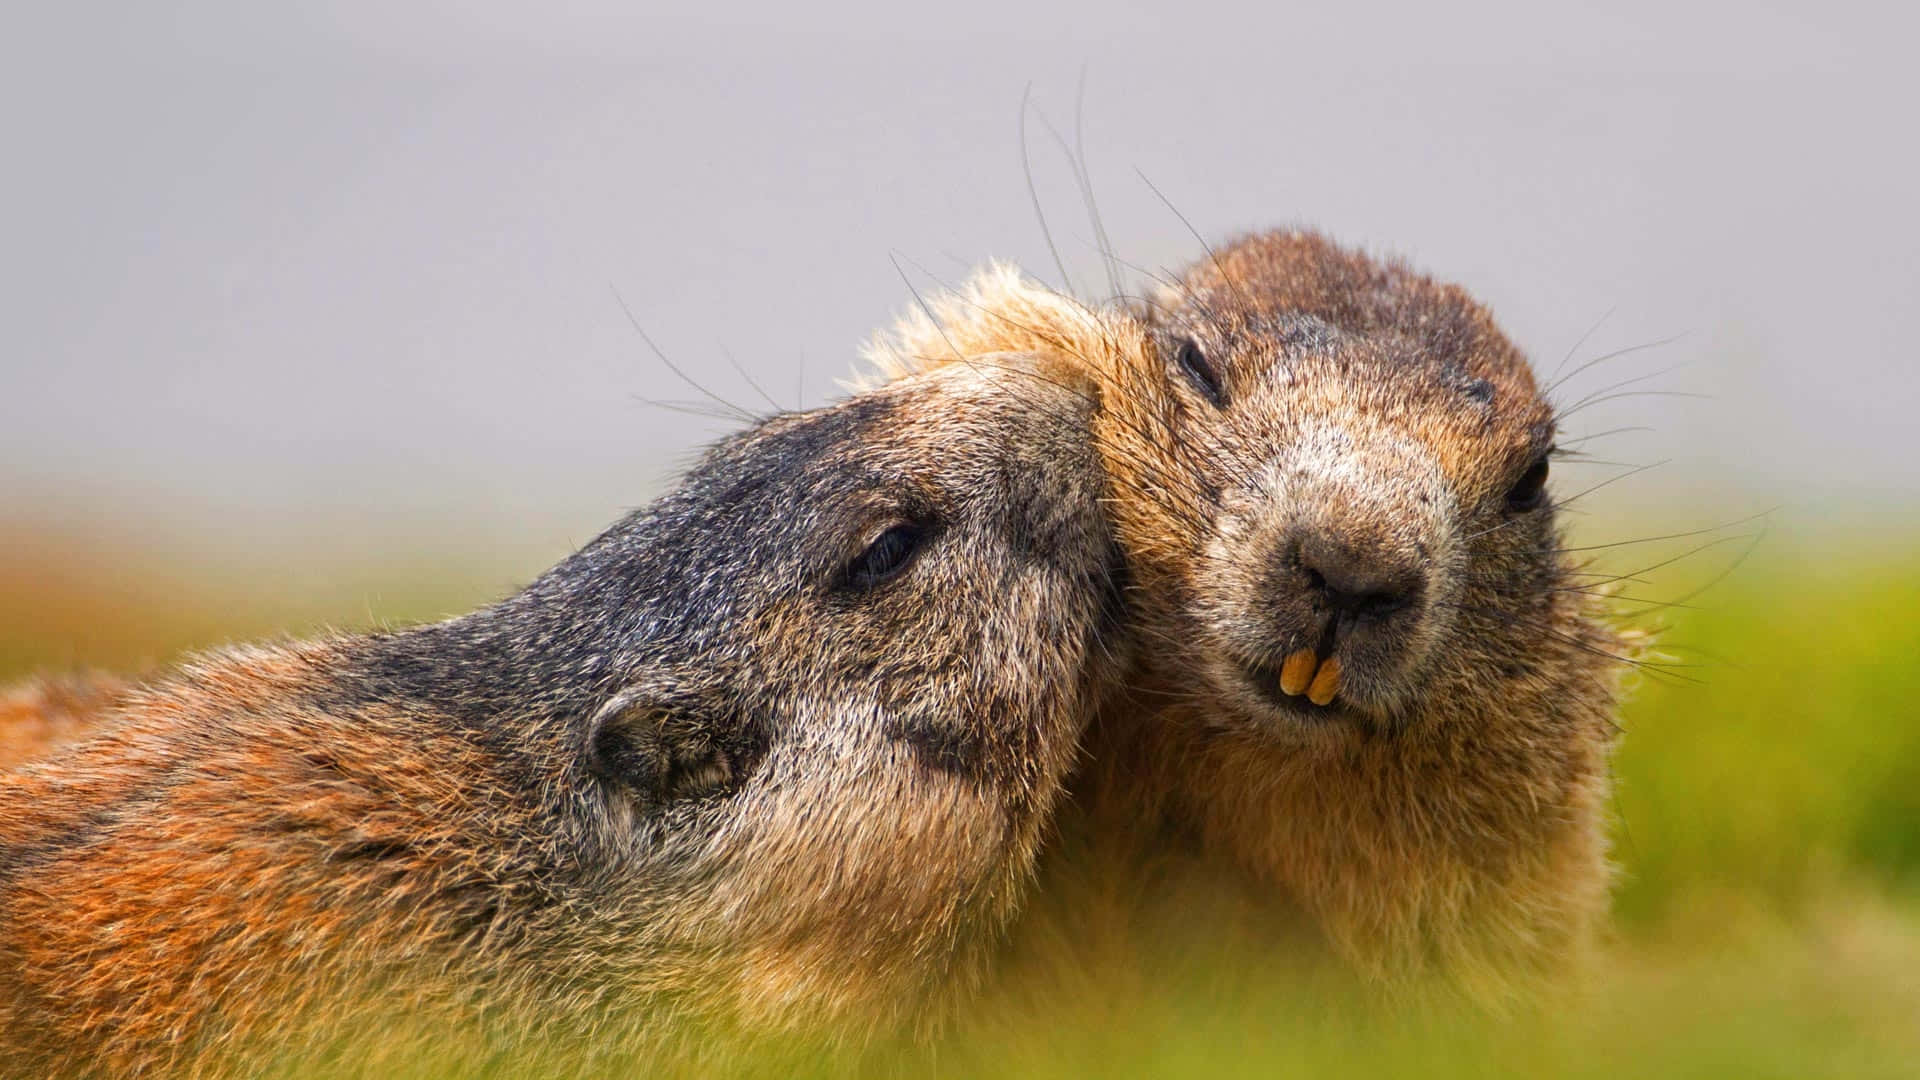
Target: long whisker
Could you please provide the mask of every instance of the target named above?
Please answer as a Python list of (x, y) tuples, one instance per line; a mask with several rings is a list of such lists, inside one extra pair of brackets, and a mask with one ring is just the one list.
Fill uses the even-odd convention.
[(1690, 366), (1690, 363), (1682, 363), (1614, 383), (1581, 399), (1567, 409), (1565, 413), (1570, 414), (1581, 407), (1589, 400), (1623, 388), (1650, 380)]
[(722, 344), (720, 348), (723, 355), (735, 372), (773, 409), (776, 414), (785, 411), (772, 397), (742, 366), (729, 348)]
[(649, 398), (633, 394), (632, 400), (654, 407), (686, 415), (714, 419), (733, 421), (740, 419), (736, 413), (703, 402)]
[(1471, 549), (1466, 553), (1471, 557), (1484, 557), (1522, 555), (1548, 556), (1596, 551), (1710, 534), (1770, 517), (1779, 508), (1775, 507), (1755, 514), (1699, 529), (1592, 545), (1507, 550), (1489, 549)]
[(1105, 263), (1111, 295), (1121, 294), (1122, 286), (1112, 243), (1096, 201), (1084, 143), (1084, 109), (1087, 80), (1087, 67), (1082, 65), (1076, 90), (1074, 121), (1074, 146), (1079, 165), (1079, 172), (1095, 239), (1105, 257)]
[(1642, 425), (1636, 425), (1612, 428), (1601, 432), (1586, 435), (1570, 440), (1559, 440), (1556, 450), (1613, 435), (1634, 432), (1642, 432), (1653, 431), (1653, 427)]
[(1576, 406), (1556, 414), (1554, 422), (1559, 423), (1578, 412), (1590, 407), (1608, 402), (1627, 398), (1648, 396), (1705, 399), (1712, 398), (1710, 394), (1681, 391), (1657, 391), (1649, 390), (1618, 393), (1583, 402)]
[(1677, 601), (1662, 601), (1606, 591), (1602, 586), (1551, 587), (1547, 592), (1563, 594), (1576, 594), (1600, 597), (1610, 602), (1629, 603), (1643, 605), (1645, 609), (1631, 613), (1630, 617), (1638, 617), (1654, 611), (1676, 608), (1691, 610), (1701, 610), (1696, 606)]
[(1567, 351), (1560, 362), (1547, 378), (1553, 379), (1578, 352), (1598, 329), (1610, 319), (1617, 308), (1610, 307), (1592, 324), (1580, 336)]
[(967, 363), (970, 359), (954, 342), (941, 321), (910, 279), (900, 263), (901, 256), (896, 252), (889, 252), (889, 259), (903, 283), (909, 291), (917, 305), (945, 342), (956, 360)]
[(1633, 468), (1583, 490), (1573, 496), (1563, 499), (1556, 499), (1553, 504), (1557, 510), (1612, 484), (1670, 463), (1670, 458)]
[(1249, 312), (1257, 309), (1251, 298), (1239, 287), (1239, 283), (1229, 273), (1213, 248), (1193, 225), (1144, 173), (1136, 168), (1136, 174), (1182, 224), (1199, 243), (1216, 269), (1231, 288), (1238, 294)]
[(1692, 600), (1725, 580), (1748, 560), (1756, 550), (1769, 531), (1770, 520), (1762, 522), (1762, 527), (1752, 535), (1752, 542), (1733, 560), (1717, 574), (1705, 582), (1679, 597), (1676, 603)]
[(717, 395), (701, 384), (671, 360), (643, 328), (617, 288), (610, 284), (609, 288), (632, 328), (660, 361), (686, 384), (714, 403), (730, 411), (736, 417), (750, 423), (757, 422), (760, 418), (753, 413)]
[[(1213, 310), (1201, 300), (1198, 294), (1184, 279), (1165, 271), (1155, 271), (1124, 260), (1119, 260), (1115, 259), (1125, 266), (1181, 293), (1188, 305), (1199, 311), (1206, 320), (1218, 333), (1225, 334), (1228, 325)], [(1167, 308), (1150, 298), (1142, 297), (1141, 299), (1165, 312)]]
[(1556, 388), (1585, 371), (1599, 364), (1621, 357), (1674, 343), (1689, 336), (1690, 332), (1684, 331), (1669, 337), (1624, 348), (1604, 354), (1582, 364), (1553, 382), (1542, 392), (1543, 396), (1551, 394)]
[(1741, 518), (1703, 528), (1601, 544), (1543, 549), (1529, 553), (1540, 554), (1560, 554), (1601, 550), (1705, 535), (1770, 517), (1779, 508), (1775, 507)]
[[(1725, 544), (1745, 540), (1752, 540), (1764, 533), (1764, 529), (1754, 534), (1739, 534), (1718, 538), (1693, 548), (1672, 557), (1632, 571), (1630, 575), (1619, 575), (1594, 582), (1593, 586), (1600, 586), (1627, 579), (1631, 577), (1636, 579), (1650, 572), (1661, 569)], [(1683, 602), (1698, 594), (1699, 589), (1680, 598)]]
[(1652, 676), (1668, 678), (1697, 685), (1702, 680), (1681, 674), (1681, 670), (1698, 668), (1703, 665), (1637, 659), (1616, 654), (1549, 627), (1544, 627), (1526, 623), (1506, 612), (1467, 604), (1450, 603), (1438, 605), (1474, 614), (1498, 619), (1509, 625), (1525, 625), (1529, 630), (1543, 633), (1550, 637), (1595, 656), (1643, 670)]
[(1076, 295), (1077, 291), (1052, 236), (1037, 189), (1032, 168), (1027, 133), (1027, 117), (1031, 104), (1032, 84), (1028, 83), (1023, 93), (1019, 119), (1018, 132), (1021, 160), (1027, 188), (1044, 240), (1061, 276), (1064, 287), (1069, 295)]
[(1557, 458), (1575, 466), (1587, 466), (1629, 468), (1634, 467), (1644, 463), (1621, 461), (1590, 456), (1576, 452), (1555, 454)]

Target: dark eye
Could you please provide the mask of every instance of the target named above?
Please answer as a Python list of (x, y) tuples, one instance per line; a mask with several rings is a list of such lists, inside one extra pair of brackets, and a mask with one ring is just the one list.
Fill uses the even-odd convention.
[(1217, 372), (1197, 344), (1191, 338), (1182, 338), (1176, 348), (1176, 361), (1184, 372), (1217, 408), (1223, 405), (1223, 396)]
[(922, 545), (926, 532), (921, 526), (911, 523), (898, 523), (885, 530), (869, 544), (867, 548), (846, 567), (842, 577), (846, 586), (857, 591), (868, 591), (891, 579), (907, 565)]
[(1506, 495), (1506, 506), (1512, 512), (1527, 512), (1538, 508), (1545, 500), (1545, 486), (1549, 471), (1548, 456), (1542, 455), (1524, 473)]

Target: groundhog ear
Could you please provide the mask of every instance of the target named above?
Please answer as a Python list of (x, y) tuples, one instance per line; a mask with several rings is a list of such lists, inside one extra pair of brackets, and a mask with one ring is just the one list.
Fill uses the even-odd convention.
[(734, 773), (730, 758), (695, 718), (679, 716), (656, 701), (622, 695), (600, 710), (592, 722), (587, 745), (588, 769), (602, 780), (624, 787), (646, 806), (659, 807), (674, 801), (719, 793), (732, 786)]

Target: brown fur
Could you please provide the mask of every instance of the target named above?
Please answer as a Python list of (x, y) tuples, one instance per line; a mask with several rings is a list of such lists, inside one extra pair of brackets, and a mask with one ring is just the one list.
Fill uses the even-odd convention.
[(0, 691), (0, 772), (42, 757), (92, 734), (108, 714), (134, 688), (134, 682), (102, 671), (42, 676)]
[[(869, 352), (884, 377), (1013, 349), (1071, 356), (1101, 387), (1094, 436), (1109, 477), (1109, 510), (1129, 566), (1143, 645), (1131, 700), (1106, 712), (1088, 733), (1088, 762), (1073, 782), (1079, 821), (1052, 859), (1045, 887), (1100, 893), (1108, 906), (1056, 896), (1046, 908), (1084, 926), (1095, 907), (1111, 940), (1157, 924), (1136, 908), (1144, 893), (1195, 906), (1188, 879), (1210, 879), (1231, 910), (1260, 912), (1279, 946), (1301, 914), (1358, 971), (1397, 986), (1437, 973), (1484, 1000), (1502, 1001), (1580, 965), (1603, 917), (1610, 879), (1604, 814), (1618, 677), (1633, 645), (1605, 623), (1602, 599), (1583, 589), (1547, 510), (1505, 513), (1501, 496), (1552, 438), (1553, 417), (1522, 356), (1464, 291), (1298, 231), (1250, 235), (1200, 262), (1140, 309), (1091, 309), (996, 268), (906, 322)], [(1408, 568), (1425, 582), (1411, 611), (1338, 639), (1350, 662), (1340, 699), (1316, 712), (1275, 701), (1255, 683), (1293, 650), (1322, 643), (1321, 621), (1286, 553), (1302, 533), (1345, 542), (1373, 564)], [(1224, 392), (1218, 404), (1178, 362), (1183, 343), (1195, 342)]]
[[(977, 959), (1014, 913), (1081, 729), (1114, 677), (1110, 542), (1087, 438), (1086, 394), (1020, 361), (919, 376), (815, 413), (778, 417), (715, 450), (686, 484), (493, 610), (417, 630), (225, 651), (130, 694), (92, 740), (0, 776), (0, 1056), (33, 1072), (248, 1071), (264, 1059), (371, 1041), (402, 1027), (457, 1046), (462, 1032), (488, 1032), (482, 1054), (534, 1038), (579, 1055), (681, 1049), (708, 1033), (801, 1031), (854, 1041), (923, 1015), (974, 982)], [(850, 592), (838, 575), (884, 525), (903, 517), (928, 523), (923, 549), (886, 585)]]

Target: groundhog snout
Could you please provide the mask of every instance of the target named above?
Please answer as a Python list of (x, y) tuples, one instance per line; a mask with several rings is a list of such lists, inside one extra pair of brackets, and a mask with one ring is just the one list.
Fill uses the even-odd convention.
[(1380, 719), (1394, 713), (1419, 691), (1418, 676), (1443, 629), (1450, 591), (1442, 573), (1450, 529), (1442, 480), (1435, 462), (1410, 442), (1341, 438), (1323, 433), (1308, 447), (1317, 453), (1298, 455), (1269, 474), (1260, 508), (1247, 515), (1248, 525), (1221, 553), (1229, 559), (1235, 546), (1248, 565), (1237, 595), (1223, 607), (1238, 614), (1239, 632), (1231, 634), (1261, 696), (1288, 709), (1345, 705)]
[(1283, 656), (1277, 686), (1287, 697), (1305, 697), (1315, 705), (1324, 706), (1343, 696), (1354, 704), (1373, 703), (1396, 673), (1406, 667), (1424, 619), (1428, 580), (1416, 547), (1326, 522), (1295, 523), (1282, 535), (1266, 585), (1274, 652)]
[(1390, 546), (1321, 529), (1297, 529), (1284, 548), (1315, 607), (1349, 623), (1379, 622), (1406, 611), (1418, 601), (1427, 583), (1422, 567)]

